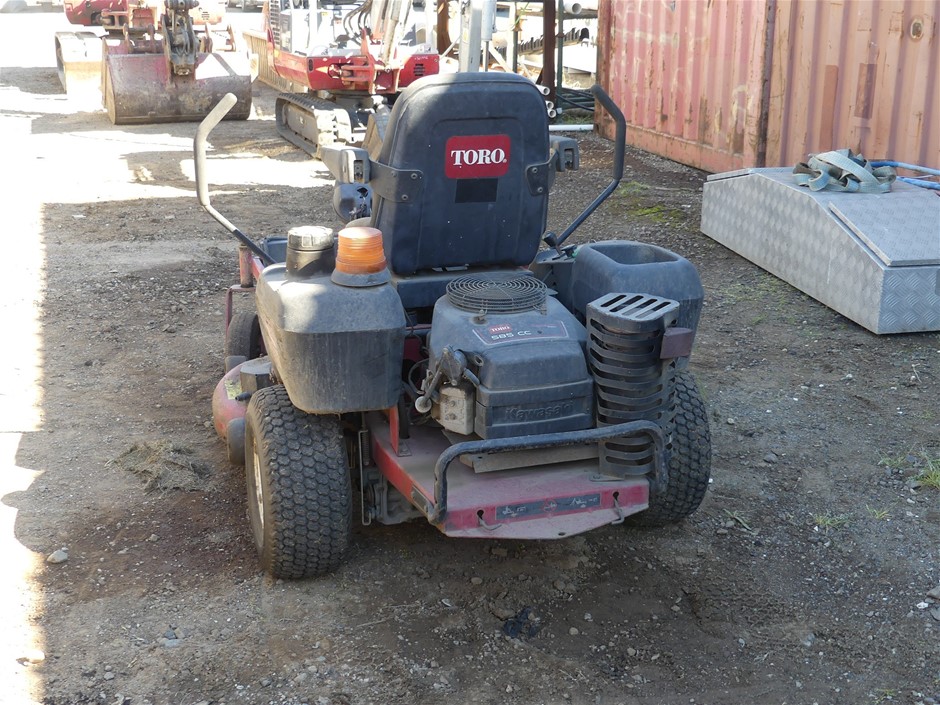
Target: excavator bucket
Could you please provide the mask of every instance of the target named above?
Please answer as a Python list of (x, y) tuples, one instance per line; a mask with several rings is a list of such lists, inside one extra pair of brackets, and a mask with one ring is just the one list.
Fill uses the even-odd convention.
[(248, 119), (251, 107), (251, 62), (246, 52), (232, 52), (197, 53), (195, 68), (191, 74), (183, 76), (173, 74), (163, 53), (106, 53), (104, 64), (103, 97), (110, 121), (115, 125), (197, 121), (202, 120), (226, 93), (233, 93), (238, 100), (226, 119)]
[(100, 99), (99, 91), (101, 82), (102, 39), (99, 35), (89, 31), (57, 32), (55, 36), (55, 45), (58, 75), (63, 86), (70, 97), (92, 95)]

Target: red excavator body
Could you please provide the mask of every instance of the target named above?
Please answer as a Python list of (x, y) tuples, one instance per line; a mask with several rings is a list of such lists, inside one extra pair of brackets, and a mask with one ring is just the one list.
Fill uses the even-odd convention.
[(316, 156), (321, 146), (337, 143), (358, 144), (362, 142), (370, 116), (385, 113), (400, 91), (419, 78), (439, 73), (440, 57), (428, 42), (427, 25), (409, 1), (393, 0), (321, 4), (308, 0), (297, 8), (293, 0), (273, 0), (265, 5), (264, 12), (269, 58), (277, 75), (292, 86), (291, 91), (281, 95), (276, 102), (276, 121), (279, 132), (287, 140)]

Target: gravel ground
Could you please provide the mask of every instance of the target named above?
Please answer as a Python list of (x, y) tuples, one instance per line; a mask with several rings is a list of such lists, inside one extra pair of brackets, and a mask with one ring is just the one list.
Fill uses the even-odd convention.
[[(237, 279), (236, 244), (198, 207), (193, 194), (191, 147), (194, 124), (112, 127), (102, 112), (80, 112), (62, 96), (51, 55), (52, 31), (65, 23), (59, 15), (24, 13), (0, 19), (0, 124), (2, 128), (6, 253), (13, 258), (2, 286), (3, 313), (14, 340), (0, 353), (5, 373), (0, 402), (0, 539), (4, 555), (0, 702), (115, 705), (441, 703), (708, 704), (935, 704), (940, 701), (940, 489), (930, 484), (940, 464), (940, 335), (874, 336), (706, 238), (698, 230), (703, 173), (630, 149), (622, 186), (577, 234), (580, 239), (643, 239), (673, 249), (696, 263), (707, 291), (692, 366), (708, 404), (713, 436), (713, 484), (700, 511), (679, 525), (653, 531), (614, 526), (558, 542), (448, 540), (421, 521), (395, 527), (356, 527), (350, 560), (328, 578), (286, 584), (265, 578), (258, 569), (245, 515), (244, 480), (210, 427), (210, 397), (221, 371), (223, 293)], [(210, 171), (214, 205), (253, 237), (276, 234), (300, 223), (334, 224), (325, 170), (276, 136), (271, 115), (274, 93), (256, 84), (254, 116), (246, 122), (222, 124), (213, 135)], [(570, 222), (608, 182), (613, 147), (599, 138), (582, 135), (582, 169), (556, 181), (550, 222), (558, 229)]]

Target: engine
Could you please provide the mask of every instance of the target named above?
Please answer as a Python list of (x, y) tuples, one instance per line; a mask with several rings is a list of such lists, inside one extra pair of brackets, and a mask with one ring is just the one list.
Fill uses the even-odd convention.
[(475, 434), (488, 439), (586, 429), (593, 426), (593, 380), (585, 360), (586, 330), (564, 306), (548, 294), (546, 286), (533, 276), (520, 273), (469, 275), (449, 282), (446, 295), (435, 303), (429, 342), (429, 366), (422, 403), (446, 430), (461, 435)]

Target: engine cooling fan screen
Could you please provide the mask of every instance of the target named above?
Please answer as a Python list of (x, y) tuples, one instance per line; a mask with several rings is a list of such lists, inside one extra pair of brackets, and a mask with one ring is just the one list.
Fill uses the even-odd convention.
[(467, 311), (478, 313), (515, 313), (539, 308), (544, 305), (547, 293), (547, 289), (544, 283), (532, 276), (514, 273), (479, 274), (460, 277), (448, 283), (446, 292), (449, 300), (454, 306)]

